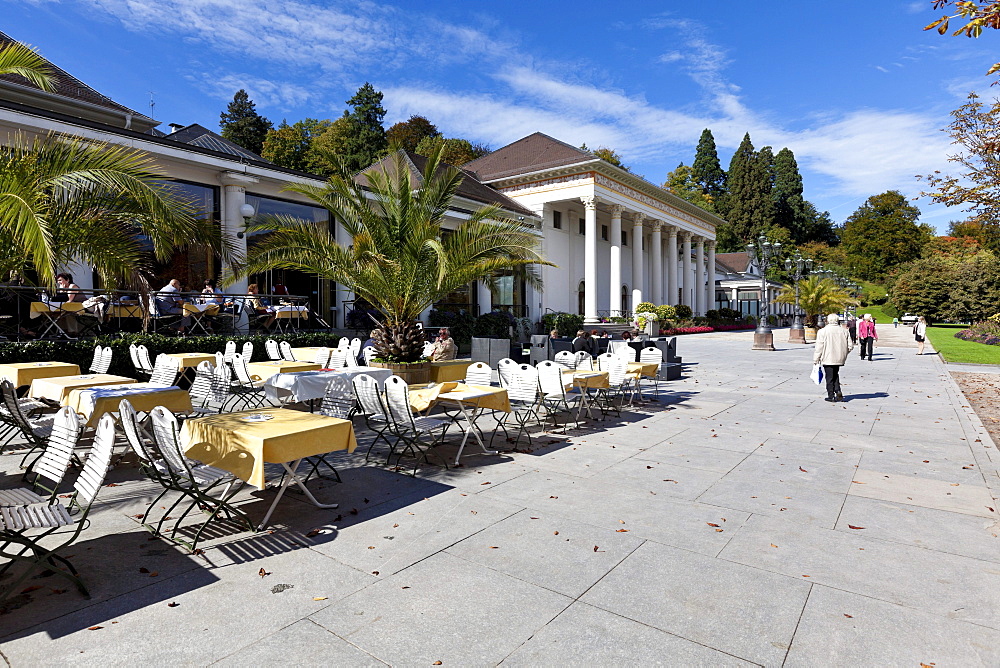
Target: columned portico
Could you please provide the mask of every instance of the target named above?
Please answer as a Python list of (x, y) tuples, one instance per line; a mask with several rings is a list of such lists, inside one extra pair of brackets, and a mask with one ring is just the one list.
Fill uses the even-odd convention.
[(632, 257), (632, 305), (633, 311), (643, 300), (643, 267), (642, 256), (643, 234), (643, 223), (645, 216), (640, 213), (636, 213), (633, 218)]
[(671, 226), (667, 232), (667, 279), (666, 283), (667, 287), (667, 293), (663, 303), (670, 305), (674, 305), (678, 303), (678, 289), (677, 285), (678, 265), (678, 253), (677, 242), (678, 228)]
[(662, 294), (662, 244), (661, 229), (662, 225), (661, 221), (653, 220), (651, 230), (651, 242), (649, 251), (651, 258), (651, 276), (650, 299), (654, 304), (659, 305), (663, 304)]
[(705, 292), (706, 298), (706, 309), (715, 309), (715, 278), (716, 272), (715, 241), (709, 241), (706, 245), (708, 253), (707, 258), (707, 283)]
[(585, 281), (584, 306), (584, 322), (590, 324), (599, 322), (597, 311), (597, 208), (598, 198), (591, 196), (581, 198), (585, 209), (585, 221), (584, 225), (585, 235), (584, 269)]
[(691, 245), (692, 233), (684, 231), (681, 236), (683, 242), (682, 251), (681, 303), (690, 307), (694, 308), (691, 302), (691, 287), (692, 281), (691, 268)]
[(610, 309), (611, 315), (616, 316), (621, 314), (622, 306), (621, 241), (622, 234), (621, 222), (623, 207), (616, 204), (611, 206), (610, 258), (609, 280), (610, 284)]
[(704, 251), (705, 241), (703, 237), (698, 237), (696, 244), (695, 278), (694, 282), (695, 302), (695, 313), (700, 316), (704, 315), (706, 311), (705, 293), (705, 256)]

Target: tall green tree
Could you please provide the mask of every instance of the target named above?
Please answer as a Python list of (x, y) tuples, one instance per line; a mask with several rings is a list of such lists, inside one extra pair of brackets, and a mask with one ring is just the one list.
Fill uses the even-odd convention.
[(695, 178), (693, 168), (682, 163), (676, 169), (669, 173), (662, 187), (677, 196), (710, 212), (714, 212), (713, 198), (705, 192)]
[(268, 131), (272, 129), (273, 125), (269, 120), (257, 113), (254, 102), (250, 98), (246, 90), (240, 89), (229, 104), (226, 111), (220, 114), (220, 127), (222, 137), (258, 155), (262, 152), (264, 142)]
[(450, 165), (459, 166), (478, 158), (488, 153), (488, 149), (484, 150), (480, 144), (478, 147), (467, 140), (456, 138), (445, 138), (440, 135), (426, 137), (418, 143), (415, 152), (428, 157), (436, 153), (440, 153), (441, 161)]
[[(238, 261), (233, 248), (224, 241), (216, 224), (208, 219), (198, 219), (190, 202), (170, 184), (149, 155), (124, 146), (64, 135), (52, 135), (30, 138), (15, 133), (0, 150), (0, 248), (0, 270), (34, 269), (41, 283), (54, 287), (56, 271), (77, 259), (95, 268), (106, 286), (145, 290), (152, 260), (167, 261), (176, 249), (194, 245), (208, 246), (230, 264)], [(152, 256), (146, 249), (144, 239), (152, 245)]]
[(736, 242), (736, 248), (723, 248), (724, 251), (741, 250), (746, 243), (756, 238), (770, 227), (774, 218), (774, 202), (772, 197), (773, 171), (772, 167), (773, 157), (769, 147), (759, 153), (755, 151), (747, 132), (731, 161), (727, 178), (728, 190), (720, 202), (720, 213), (728, 222), (731, 227), (731, 236)]
[(394, 362), (413, 362), (422, 358), (423, 333), (416, 323), (419, 314), (448, 293), (479, 279), (491, 284), (497, 272), (548, 264), (536, 251), (537, 239), (532, 229), (505, 217), (496, 205), (479, 208), (446, 235), (442, 230), (442, 221), (463, 178), (462, 171), (442, 164), (439, 153), (429, 156), (423, 173), (415, 179), (401, 150), (382, 166), (368, 170), (360, 180), (344, 169), (321, 186), (295, 184), (287, 187), (327, 209), (341, 223), (351, 239), (350, 245), (337, 243), (326, 226), (286, 216), (267, 217), (250, 228), (270, 232), (250, 253), (245, 271), (246, 275), (276, 269), (293, 269), (317, 275), (345, 286), (380, 311), (384, 322), (372, 333), (379, 356)]
[(692, 178), (699, 186), (703, 193), (711, 197), (713, 201), (719, 200), (724, 194), (726, 190), (726, 174), (722, 169), (713, 135), (710, 129), (706, 128), (702, 132), (697, 145), (694, 161), (692, 165)]
[(777, 154), (774, 162), (775, 180), (773, 193), (775, 204), (775, 223), (789, 230), (795, 243), (804, 243), (812, 240), (812, 221), (807, 213), (803, 196), (803, 181), (793, 152), (786, 147), (781, 149)]
[(20, 76), (44, 91), (52, 92), (55, 88), (55, 83), (50, 65), (34, 48), (19, 42), (12, 42), (0, 48), (0, 75), (15, 75)]
[(441, 134), (437, 127), (426, 118), (419, 115), (411, 115), (407, 120), (398, 122), (391, 126), (386, 132), (387, 141), (390, 147), (415, 152), (419, 143), (425, 138), (438, 136)]
[(948, 319), (973, 323), (985, 320), (1000, 311), (1000, 262), (993, 253), (986, 251), (964, 259), (956, 268), (948, 303), (944, 310)]
[(314, 143), (315, 139), (331, 127), (334, 121), (307, 118), (290, 125), (283, 121), (277, 129), (270, 130), (266, 136), (261, 155), (265, 159), (283, 167), (322, 175), (326, 173), (326, 166), (322, 159), (315, 154)]
[(346, 102), (352, 109), (344, 114), (351, 128), (342, 146), (342, 158), (349, 169), (356, 172), (368, 167), (386, 154), (388, 143), (385, 130), (382, 124), (386, 111), (382, 106), (383, 94), (367, 82)]
[(889, 292), (889, 302), (902, 313), (908, 312), (921, 315), (933, 322), (947, 319), (950, 314), (951, 293), (956, 281), (957, 270), (961, 264), (950, 258), (938, 256), (914, 261), (895, 280)]
[(862, 279), (875, 281), (884, 280), (889, 272), (897, 267), (920, 257), (922, 247), (933, 237), (926, 226), (918, 225), (919, 209), (909, 204), (905, 196), (898, 191), (891, 190), (884, 193), (872, 196), (846, 220), (841, 239), (852, 272)]

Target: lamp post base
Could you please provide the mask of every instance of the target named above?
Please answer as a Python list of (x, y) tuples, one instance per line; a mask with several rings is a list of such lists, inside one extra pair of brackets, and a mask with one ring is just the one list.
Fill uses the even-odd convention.
[(752, 350), (759, 350), (774, 351), (775, 349), (773, 343), (773, 332), (769, 329), (764, 329), (758, 328), (754, 333), (754, 342)]
[(805, 330), (801, 326), (797, 328), (793, 326), (789, 331), (788, 343), (799, 343), (804, 344), (806, 343), (805, 336)]

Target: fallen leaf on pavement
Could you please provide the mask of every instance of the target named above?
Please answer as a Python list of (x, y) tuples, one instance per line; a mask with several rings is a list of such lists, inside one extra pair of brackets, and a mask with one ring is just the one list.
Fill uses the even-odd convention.
[(853, 618), (853, 616), (848, 614), (844, 613), (844, 616), (847, 618)]
[(140, 573), (147, 574), (150, 572), (147, 568), (143, 567), (140, 567), (138, 571)]
[(88, 627), (88, 630), (95, 631), (95, 630), (99, 630), (103, 628), (102, 626), (95, 626), (91, 627)]
[(772, 548), (776, 548), (779, 547), (775, 544), (771, 543), (770, 545)]
[(270, 572), (267, 572), (263, 567), (259, 569), (258, 575), (262, 578), (271, 574)]
[(176, 602), (170, 602), (172, 603), (168, 603), (168, 607), (178, 607), (180, 604)]
[(720, 525), (715, 523), (709, 522), (706, 523), (706, 524), (711, 527), (719, 527)]
[(864, 529), (865, 527), (850, 525), (851, 524), (848, 525), (850, 529), (859, 530)]
[(324, 596), (320, 597), (313, 597), (313, 600), (316, 601), (321, 601), (326, 600), (329, 598), (327, 597)]
[(799, 469), (802, 472), (808, 472), (807, 470), (800, 466)]

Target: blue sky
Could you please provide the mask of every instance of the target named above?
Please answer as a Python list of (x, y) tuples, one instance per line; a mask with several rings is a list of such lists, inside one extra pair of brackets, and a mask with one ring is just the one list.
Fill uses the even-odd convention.
[[(442, 132), (498, 147), (538, 130), (572, 144), (615, 148), (634, 171), (659, 184), (680, 161), (690, 164), (702, 128), (712, 128), (725, 166), (746, 131), (756, 146), (788, 147), (795, 153), (805, 180), (806, 197), (840, 223), (870, 195), (892, 188), (916, 197), (921, 187), (913, 176), (948, 167), (949, 138), (940, 131), (971, 89), (990, 99), (1000, 93), (983, 74), (994, 61), (1000, 35), (988, 34), (978, 40), (940, 36), (920, 29), (938, 16), (928, 0), (813, 2), (533, 2), (482, 3), (454, 0), (388, 3), (293, 0), (0, 0), (0, 30), (39, 48), (44, 55), (102, 93), (147, 114), (152, 90), (156, 118), (166, 123), (199, 123), (216, 129), (220, 112), (240, 87), (248, 89), (260, 112), (274, 121), (337, 117), (356, 88), (368, 80), (385, 94), (386, 125), (418, 113), (429, 118)], [(943, 230), (963, 212), (919, 201), (923, 220)]]

